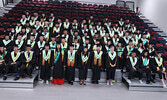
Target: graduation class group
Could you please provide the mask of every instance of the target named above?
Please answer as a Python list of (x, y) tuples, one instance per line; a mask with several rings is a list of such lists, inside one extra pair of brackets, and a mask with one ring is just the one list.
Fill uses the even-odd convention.
[(79, 71), (79, 80), (78, 84), (82, 85), (86, 85), (86, 81), (89, 68), (92, 72), (91, 80), (92, 84), (98, 84), (101, 77), (101, 72), (106, 72), (106, 85), (112, 85), (115, 77), (116, 69), (120, 69), (122, 73), (126, 73), (128, 76), (128, 82), (132, 83), (132, 79), (137, 77), (141, 85), (145, 81), (142, 81), (143, 77), (146, 77), (146, 83), (148, 84), (157, 82), (155, 80), (156, 74), (162, 83), (163, 88), (166, 88), (165, 80), (167, 80), (167, 74), (166, 67), (164, 64), (164, 59), (162, 51), (155, 48), (154, 43), (150, 40), (151, 36), (149, 31), (146, 27), (143, 32), (135, 27), (137, 26), (130, 20), (122, 17), (116, 22), (110, 21), (110, 18), (105, 18), (101, 21), (94, 20), (94, 16), (90, 16), (87, 20), (86, 18), (81, 20), (77, 19), (71, 19), (67, 18), (61, 19), (56, 17), (52, 11), (49, 16), (44, 13), (40, 14), (37, 12), (32, 12), (27, 10), (25, 13), (20, 16), (21, 20), (17, 22), (17, 25), (11, 27), (11, 31), (5, 33), (4, 38), (0, 42), (0, 72), (2, 76), (4, 81), (7, 80), (10, 73), (14, 73), (14, 81), (18, 80), (25, 77), (32, 78), (32, 73), (35, 69), (40, 71), (40, 78), (42, 83), (47, 84), (63, 85), (66, 82), (72, 86), (75, 81), (75, 72), (77, 68)]

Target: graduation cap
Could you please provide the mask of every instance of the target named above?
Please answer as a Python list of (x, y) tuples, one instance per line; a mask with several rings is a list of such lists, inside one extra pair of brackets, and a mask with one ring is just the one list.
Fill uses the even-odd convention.
[(9, 36), (9, 33), (6, 33), (5, 36)]
[(129, 38), (129, 42), (132, 42), (131, 38), (130, 40)]
[(157, 54), (162, 53), (164, 53), (160, 50), (157, 50)]
[(33, 31), (34, 28), (35, 30), (37, 29), (33, 26), (31, 27)]
[(84, 48), (88, 48), (88, 45), (85, 45)]
[(31, 36), (35, 37), (35, 35), (33, 33)]
[(45, 46), (50, 46), (49, 43), (46, 43)]
[(62, 36), (61, 39), (65, 39), (65, 36)]
[(20, 36), (23, 36), (23, 34), (21, 33), (17, 34)]
[(85, 37), (85, 40), (89, 40), (90, 38), (89, 37)]
[(146, 49), (144, 49), (143, 51), (143, 55), (145, 52), (150, 52)]
[(40, 33), (40, 37), (45, 35), (41, 34)]
[(114, 46), (115, 45), (111, 44), (110, 43), (109, 48), (114, 47)]
[(55, 38), (56, 36), (56, 34), (52, 34), (51, 37), (51, 38)]
[(31, 47), (31, 45), (29, 44), (27, 44), (26, 47)]
[(102, 45), (98, 44), (97, 43), (97, 47), (100, 47)]
[(78, 39), (75, 35), (74, 40), (78, 40)]
[(24, 26), (22, 26), (22, 29), (26, 29), (26, 27)]
[(72, 43), (68, 45), (71, 47), (75, 47), (74, 46)]
[(142, 40), (139, 40), (138, 43), (142, 43)]
[(30, 23), (29, 22), (27, 19), (26, 23)]
[(55, 42), (57, 43), (57, 45), (62, 43), (59, 41)]
[(48, 28), (46, 27), (43, 28), (48, 30)]
[(18, 47), (18, 45), (16, 44), (14, 44), (13, 47)]

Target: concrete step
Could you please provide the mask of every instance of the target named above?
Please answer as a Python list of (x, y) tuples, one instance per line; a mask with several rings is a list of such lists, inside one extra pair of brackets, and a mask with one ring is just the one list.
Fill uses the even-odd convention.
[(155, 81), (157, 83), (154, 83), (146, 84), (146, 79), (145, 78), (141, 79), (143, 80), (143, 84), (141, 84), (139, 83), (139, 79), (135, 78), (131, 80), (131, 83), (128, 82), (128, 78), (126, 74), (123, 74), (123, 75), (122, 79), (125, 84), (129, 90), (134, 91), (140, 91), (155, 92), (167, 92), (167, 89), (163, 88), (163, 87), (159, 78), (156, 78)]
[(35, 85), (35, 81), (37, 78), (38, 72), (36, 71), (35, 70), (32, 74), (33, 78), (31, 79), (28, 77), (24, 78), (20, 78), (20, 79), (16, 81), (12, 80), (14, 79), (14, 75), (10, 76), (8, 76), (7, 80), (4, 81), (2, 76), (0, 79), (0, 88), (22, 88), (29, 89), (33, 89), (34, 85)]

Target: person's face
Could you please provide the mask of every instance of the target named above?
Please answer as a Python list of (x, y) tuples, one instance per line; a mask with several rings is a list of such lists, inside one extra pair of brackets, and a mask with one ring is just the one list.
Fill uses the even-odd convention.
[(110, 51), (114, 51), (114, 47), (112, 45), (110, 48)]
[(143, 35), (144, 40), (146, 37), (146, 35)]
[(59, 24), (56, 24), (56, 27), (59, 27)]
[(87, 33), (84, 33), (84, 36), (87, 36)]
[(55, 41), (55, 38), (53, 37), (50, 39), (53, 41)]
[(118, 46), (121, 47), (121, 43), (118, 43)]
[(34, 17), (31, 17), (31, 20), (34, 20)]
[(30, 40), (34, 40), (34, 36), (32, 36), (31, 35)]
[(45, 50), (48, 51), (49, 50), (49, 46), (45, 46)]
[(150, 43), (149, 48), (152, 48), (152, 45)]
[(4, 47), (0, 47), (0, 51), (3, 51), (4, 49)]
[(22, 29), (22, 32), (25, 33), (27, 31), (24, 29)]
[(22, 36), (20, 35), (18, 35), (18, 39), (21, 40), (22, 38)]
[(140, 43), (139, 46), (142, 47), (142, 43)]
[(97, 49), (98, 52), (100, 50), (100, 46), (98, 46)]
[(89, 42), (89, 40), (86, 40), (85, 43), (88, 44)]
[(35, 34), (36, 33), (36, 29), (33, 29), (33, 33)]
[(44, 37), (42, 36), (40, 36), (40, 41), (43, 41)]
[(51, 17), (55, 16), (53, 15), (55, 14), (51, 13)]
[(31, 47), (27, 47), (27, 49), (26, 47), (27, 51), (31, 51)]
[(60, 44), (57, 44), (57, 48), (60, 49), (61, 45), (60, 47)]
[(128, 37), (129, 33), (125, 33), (125, 36)]
[(132, 57), (135, 57), (136, 55), (137, 54), (133, 52), (132, 55)]
[(24, 15), (22, 15), (22, 18), (25, 19), (27, 17)]
[(5, 39), (8, 40), (9, 40), (9, 36), (5, 36)]
[(68, 33), (65, 29), (64, 34), (66, 35)]
[(68, 18), (67, 20), (66, 18), (65, 22), (69, 22)]
[(116, 38), (119, 36), (115, 35), (113, 36)]
[(20, 26), (22, 24), (18, 23), (17, 22), (17, 26)]
[(36, 21), (36, 25), (39, 25), (39, 21)]
[(158, 57), (162, 57), (160, 56), (163, 54), (159, 53), (157, 55)]
[(87, 52), (89, 50), (86, 48), (84, 48), (84, 52)]
[(109, 37), (109, 35), (110, 34), (106, 33), (106, 37)]
[(144, 55), (145, 57), (148, 56), (148, 52), (145, 52)]
[(129, 42), (129, 44), (131, 47), (133, 43), (131, 42)]
[(14, 51), (17, 51), (18, 49), (18, 47), (14, 47)]
[(65, 41), (65, 39), (62, 39), (62, 43), (66, 42)]
[(70, 47), (71, 52), (74, 48), (73, 46), (70, 46)]

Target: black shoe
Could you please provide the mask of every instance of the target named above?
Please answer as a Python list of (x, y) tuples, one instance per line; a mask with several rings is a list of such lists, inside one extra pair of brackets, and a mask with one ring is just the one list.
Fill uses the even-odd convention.
[(152, 78), (151, 81), (152, 83), (156, 83)]
[(20, 79), (19, 78), (17, 75), (14, 79), (15, 81)]
[(68, 84), (71, 84), (70, 80), (69, 82), (68, 80)]
[(7, 76), (5, 76), (4, 75), (3, 80), (7, 80)]
[(147, 79), (146, 84), (150, 84), (150, 80), (149, 82)]
[(96, 81), (92, 81), (93, 85), (95, 82)]
[(99, 84), (98, 80), (96, 83)]
[(73, 85), (73, 82), (71, 82), (71, 85)]

